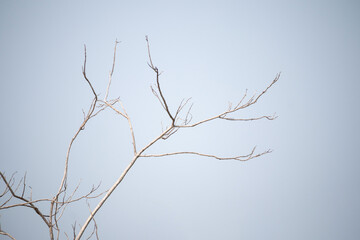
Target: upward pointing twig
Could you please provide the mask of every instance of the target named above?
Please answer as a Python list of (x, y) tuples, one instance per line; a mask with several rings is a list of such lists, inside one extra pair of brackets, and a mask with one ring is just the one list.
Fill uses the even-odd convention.
[[(170, 112), (168, 105), (164, 97), (160, 86), (160, 82), (159, 80), (160, 74), (158, 68), (153, 64), (150, 51), (150, 47), (149, 43), (148, 36), (144, 37), (146, 38), (148, 53), (150, 63), (148, 63), (149, 67), (156, 73), (156, 84), (158, 91), (160, 95), (160, 98), (158, 97), (161, 103), (168, 115), (172, 121), (172, 125), (174, 125), (176, 120), (172, 115)], [(153, 91), (154, 93), (154, 90)]]

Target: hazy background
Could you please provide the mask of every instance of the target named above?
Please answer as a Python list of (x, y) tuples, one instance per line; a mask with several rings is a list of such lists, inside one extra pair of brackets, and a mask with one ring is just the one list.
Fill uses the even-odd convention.
[[(246, 154), (257, 144), (258, 151), (274, 149), (273, 153), (248, 162), (222, 161), (192, 156), (176, 156), (153, 159), (140, 159), (96, 217), (101, 239), (356, 239), (360, 236), (360, 159), (359, 155), (360, 89), (360, 3), (355, 1), (121, 1), (18, 1), (2, 0), (0, 4), (0, 98), (1, 102), (0, 139), (0, 170), (9, 175), (16, 170), (18, 180), (27, 171), (27, 183), (33, 188), (33, 198), (51, 197), (57, 190), (62, 176), (67, 146), (82, 120), (82, 109), (87, 110), (92, 98), (91, 92), (81, 74), (85, 43), (88, 51), (88, 75), (100, 97), (104, 96), (113, 53), (114, 41), (121, 40), (110, 96), (121, 97), (133, 123), (139, 149), (160, 133), (162, 125), (170, 123), (149, 87), (154, 81), (154, 74), (147, 65), (146, 34), (150, 38), (154, 63), (162, 72), (162, 88), (173, 112), (182, 98), (192, 97), (194, 121), (209, 117), (226, 109), (229, 101), (237, 102), (247, 88), (250, 93), (261, 92), (281, 70), (282, 76), (278, 83), (251, 109), (238, 113), (233, 117), (253, 117), (278, 113), (277, 121), (237, 122), (216, 121), (194, 129), (185, 129), (172, 137), (155, 145), (148, 153), (163, 153), (173, 151), (196, 151), (223, 156)], [(75, 143), (70, 160), (69, 184), (72, 190), (81, 179), (80, 194), (101, 181), (102, 191), (110, 187), (131, 159), (132, 151), (127, 122), (109, 110), (90, 121)], [(1, 211), (1, 227), (18, 239), (48, 239), (48, 229), (32, 209), (20, 208)], [(82, 225), (89, 213), (85, 201), (68, 208), (61, 224), (69, 235), (74, 221)], [(48, 213), (48, 205), (40, 206)]]

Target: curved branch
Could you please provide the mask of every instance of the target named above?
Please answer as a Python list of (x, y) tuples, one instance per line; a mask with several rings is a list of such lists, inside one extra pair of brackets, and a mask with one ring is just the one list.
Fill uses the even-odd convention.
[(263, 119), (271, 120), (275, 120), (278, 116), (275, 115), (275, 114), (272, 116), (265, 116), (265, 115), (260, 117), (250, 118), (235, 118), (221, 117), (218, 118), (226, 120), (231, 121), (253, 121)]
[(163, 157), (177, 155), (196, 155), (204, 157), (213, 158), (217, 159), (218, 160), (232, 160), (243, 161), (247, 161), (251, 159), (256, 158), (268, 153), (273, 152), (270, 149), (261, 153), (257, 154), (254, 155), (254, 154), (256, 147), (254, 147), (250, 153), (246, 155), (231, 157), (221, 157), (214, 155), (207, 154), (196, 152), (188, 151), (178, 152), (159, 154), (154, 154), (142, 155), (139, 157)]
[(4, 232), (5, 231), (0, 230), (0, 235), (4, 235), (8, 237), (13, 240), (17, 240), (15, 238), (8, 233)]

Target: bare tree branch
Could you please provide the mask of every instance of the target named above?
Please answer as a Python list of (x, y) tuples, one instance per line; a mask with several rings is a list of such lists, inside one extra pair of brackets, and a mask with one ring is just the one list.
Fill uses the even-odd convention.
[[(117, 45), (120, 42), (116, 41), (115, 44), (114, 50), (114, 54), (112, 68), (109, 75), (109, 81), (107, 87), (105, 96), (104, 101), (104, 103), (117, 113), (126, 118), (128, 122), (129, 127), (132, 139), (132, 142), (134, 154), (135, 156), (137, 152), (136, 148), (136, 144), (134, 131), (132, 125), (131, 120), (125, 109), (124, 105), (123, 104), (120, 100), (119, 98), (114, 100), (110, 100), (110, 103), (107, 99), (109, 91), (110, 85), (111, 85), (112, 77), (114, 71), (115, 65)], [(115, 103), (116, 103), (119, 102), (123, 111), (123, 112), (120, 111), (114, 107)]]
[(259, 153), (254, 155), (254, 154), (256, 147), (254, 147), (250, 153), (246, 155), (231, 157), (221, 157), (214, 155), (207, 154), (196, 152), (187, 151), (179, 152), (168, 153), (160, 154), (152, 154), (142, 155), (139, 157), (162, 157), (176, 155), (196, 155), (210, 158), (214, 158), (218, 160), (230, 160), (247, 161), (251, 159), (256, 158), (273, 151), (269, 149), (261, 153)]
[(76, 237), (76, 220), (75, 222), (72, 226), (73, 232), (73, 239), (77, 238)]
[[(93, 230), (91, 234), (87, 239), (88, 240), (94, 235), (95, 232), (96, 239), (99, 240), (98, 233), (98, 228), (97, 224), (95, 220), (95, 218), (93, 218), (92, 221), (94, 222), (94, 226)], [(88, 208), (91, 215), (91, 208), (89, 202), (87, 201)]]
[(8, 237), (13, 240), (17, 240), (15, 238), (8, 233), (3, 231), (4, 230), (0, 230), (0, 235), (4, 235)]
[(88, 82), (89, 86), (91, 89), (94, 95), (95, 99), (96, 102), (97, 100), (97, 95), (91, 83), (87, 77), (86, 72), (86, 64), (87, 58), (86, 45), (84, 45), (84, 53), (85, 57), (84, 58), (84, 62), (82, 70), (83, 75), (86, 81)]
[[(255, 98), (255, 96), (251, 97), (246, 103), (242, 104), (241, 105), (242, 102), (245, 98), (247, 93), (245, 93), (243, 97), (237, 105), (233, 108), (231, 108), (231, 103), (228, 109), (229, 110), (227, 110), (219, 114), (209, 118), (200, 121), (190, 125), (178, 125), (175, 127), (182, 128), (189, 128), (194, 127), (207, 122), (217, 119), (232, 120), (236, 120), (231, 118), (226, 118), (227, 115), (233, 113), (251, 106), (257, 102), (267, 91), (270, 88), (277, 82), (280, 77), (280, 73), (279, 72), (269, 86), (260, 94)], [(264, 118), (268, 118), (264, 116), (264, 117), (250, 119), (247, 121), (252, 120), (258, 120)], [(270, 116), (269, 118), (267, 119), (272, 120)]]
[[(149, 43), (148, 36), (146, 36), (146, 40), (147, 44), (148, 54), (150, 63), (148, 63), (148, 64), (152, 70), (156, 73), (156, 84), (158, 92), (160, 96), (160, 98), (158, 97), (159, 100), (166, 111), (168, 115), (172, 121), (172, 125), (173, 124), (175, 123), (175, 119), (170, 112), (168, 105), (164, 97), (161, 89), (159, 80), (160, 74), (158, 68), (153, 64), (150, 51), (150, 47)], [(155, 96), (158, 96), (155, 90), (153, 90), (153, 93), (157, 95)]]
[[(94, 209), (80, 230), (76, 238), (76, 240), (81, 238), (85, 230), (96, 214), (124, 178), (139, 157), (160, 157), (181, 154), (188, 154), (197, 155), (205, 157), (215, 158), (221, 160), (233, 160), (246, 161), (263, 155), (272, 151), (268, 150), (258, 154), (255, 154), (255, 147), (250, 154), (241, 156), (229, 157), (223, 157), (195, 152), (181, 152), (147, 155), (142, 155), (142, 153), (152, 146), (156, 142), (161, 139), (165, 140), (176, 132), (181, 128), (190, 127), (194, 127), (201, 124), (218, 118), (226, 120), (237, 120), (234, 118), (227, 118), (226, 115), (248, 107), (256, 103), (261, 96), (277, 81), (281, 74), (278, 74), (271, 84), (260, 94), (257, 97), (253, 96), (244, 104), (241, 102), (246, 98), (246, 93), (234, 109), (230, 106), (228, 110), (216, 116), (203, 120), (192, 125), (188, 125), (191, 119), (191, 113), (190, 115), (191, 105), (183, 121), (183, 125), (176, 125), (176, 121), (179, 119), (179, 114), (187, 103), (188, 103), (189, 99), (181, 102), (174, 116), (172, 115), (169, 109), (168, 105), (161, 88), (159, 78), (161, 74), (158, 69), (153, 63), (151, 55), (148, 37), (146, 36), (147, 47), (149, 59), (149, 67), (156, 73), (156, 91), (152, 86), (151, 89), (156, 98), (157, 98), (171, 120), (171, 125), (157, 137), (138, 152), (136, 152), (134, 144), (134, 157), (124, 171)], [(129, 118), (123, 106), (123, 113), (116, 109), (111, 105), (110, 107), (116, 112), (129, 120), (130, 132), (133, 133)], [(254, 120), (265, 118), (271, 119), (271, 117), (265, 116), (264, 117), (251, 119)], [(108, 91), (111, 81), (111, 73), (107, 90)], [(135, 143), (134, 134), (132, 142)], [(107, 102), (106, 97), (104, 102)]]
[(137, 153), (133, 158), (129, 165), (128, 165), (120, 176), (101, 200), (91, 213), (82, 227), (78, 234), (75, 240), (79, 240), (82, 236), (84, 232), (88, 225), (94, 217), (95, 215), (102, 206), (114, 191), (121, 182), (140, 156), (141, 154), (155, 143), (170, 131), (173, 127), (170, 127), (167, 129), (154, 139), (147, 145), (138, 152)]
[[(67, 188), (67, 183), (68, 169), (70, 153), (73, 143), (76, 139), (80, 132), (85, 129), (85, 126), (90, 119), (96, 115), (101, 111), (105, 109), (104, 107), (94, 114), (95, 109), (98, 102), (98, 96), (95, 91), (86, 73), (87, 54), (86, 49), (86, 45), (84, 45), (84, 63), (82, 69), (83, 76), (90, 88), (94, 96), (94, 98), (91, 103), (88, 112), (84, 117), (84, 119), (82, 123), (71, 140), (69, 144), (66, 156), (65, 162), (65, 166), (62, 180), (58, 190), (51, 203), (50, 208), (49, 225), (50, 239), (53, 240), (54, 238), (53, 227), (55, 226), (58, 230), (58, 219), (57, 214), (61, 208), (64, 204), (59, 205), (59, 201), (58, 201), (60, 194), (65, 193)], [(63, 199), (66, 198), (64, 194)]]
[[(167, 100), (165, 99), (163, 90), (160, 85), (160, 77), (161, 73), (158, 68), (154, 65), (150, 50), (150, 45), (148, 37), (146, 36), (147, 49), (149, 60), (148, 65), (156, 74), (155, 85), (151, 87), (152, 92), (159, 101), (162, 107), (172, 122), (162, 132), (146, 145), (138, 151), (135, 139), (135, 135), (131, 119), (119, 97), (114, 99), (108, 99), (109, 94), (115, 67), (118, 40), (115, 41), (112, 65), (109, 74), (109, 78), (104, 99), (100, 100), (86, 73), (87, 53), (85, 44), (84, 49), (84, 61), (82, 69), (83, 76), (93, 94), (93, 98), (87, 111), (83, 111), (83, 118), (82, 122), (70, 141), (66, 153), (64, 170), (59, 187), (54, 196), (50, 198), (32, 200), (32, 188), (26, 184), (26, 172), (23, 178), (18, 182), (14, 178), (15, 173), (7, 180), (5, 174), (0, 172), (1, 179), (5, 184), (5, 188), (1, 190), (0, 197), (4, 197), (0, 206), (0, 210), (18, 207), (28, 207), (33, 209), (42, 219), (46, 224), (49, 230), (50, 240), (59, 239), (62, 233), (69, 239), (69, 237), (66, 232), (62, 232), (60, 221), (70, 204), (82, 200), (86, 200), (90, 214), (82, 226), (78, 225), (81, 228), (76, 236), (76, 222), (72, 225), (73, 239), (77, 240), (81, 239), (90, 222), (94, 222), (94, 227), (88, 239), (94, 236), (99, 240), (98, 231), (98, 226), (94, 217), (122, 181), (138, 159), (141, 157), (145, 158), (154, 157), (164, 157), (178, 155), (193, 155), (221, 160), (229, 160), (246, 161), (263, 155), (272, 152), (270, 149), (259, 153), (255, 153), (255, 146), (249, 154), (244, 155), (225, 157), (193, 151), (180, 151), (168, 153), (154, 154), (145, 154), (154, 144), (160, 140), (165, 140), (176, 133), (181, 129), (195, 127), (204, 123), (217, 119), (232, 121), (253, 121), (262, 119), (273, 120), (277, 118), (275, 114), (271, 116), (264, 115), (259, 117), (245, 118), (230, 117), (231, 114), (254, 105), (279, 79), (280, 73), (273, 80), (259, 95), (247, 96), (247, 90), (238, 103), (233, 105), (231, 102), (226, 110), (216, 115), (191, 124), (192, 118), (191, 110), (193, 105), (189, 103), (192, 98), (183, 99), (178, 106), (175, 112), (171, 113)], [(107, 108), (111, 109), (116, 113), (127, 120), (131, 137), (134, 156), (128, 165), (108, 190), (98, 193), (99, 186), (94, 186), (85, 194), (78, 196), (77, 192), (79, 188), (80, 183), (70, 192), (67, 182), (69, 171), (69, 164), (70, 154), (73, 144), (90, 119), (96, 116)], [(43, 214), (36, 205), (44, 202), (50, 204), (48, 215)], [(101, 197), (96, 207), (91, 210), (88, 200), (93, 198)], [(0, 234), (15, 240), (11, 235), (0, 229)], [(14, 203), (9, 201), (18, 199), (20, 203)]]
[(262, 119), (273, 120), (274, 120), (278, 117), (274, 114), (273, 116), (264, 116), (253, 118), (233, 118), (223, 117), (221, 116), (218, 118), (231, 121), (253, 121)]
[(9, 190), (13, 197), (14, 197), (28, 204), (24, 205), (25, 206), (33, 209), (41, 218), (45, 223), (48, 226), (50, 226), (50, 224), (48, 220), (46, 219), (44, 215), (34, 204), (23, 197), (22, 196), (18, 196), (13, 190), (9, 183), (6, 179), (4, 175), (0, 172), (0, 175), (2, 179), (6, 185), (6, 186)]
[(65, 167), (63, 177), (57, 194), (55, 198), (54, 197), (54, 202), (58, 200), (57, 199), (64, 187), (66, 188), (66, 182), (68, 171), (68, 165), (70, 153), (72, 146), (73, 143), (79, 134), (84, 128), (86, 124), (91, 117), (91, 116), (95, 109), (98, 98), (96, 93), (93, 87), (86, 74), (86, 62), (87, 60), (86, 45), (84, 45), (84, 56), (85, 54), (83, 69), (82, 67), (82, 72), (84, 77), (92, 91), (94, 96), (94, 98), (91, 104), (88, 112), (84, 119), (83, 123), (82, 123), (70, 142), (66, 156)]
[(119, 104), (120, 102), (121, 108), (122, 108), (127, 120), (128, 120), (129, 127), (132, 139), (132, 142), (134, 154), (135, 155), (137, 154), (136, 145), (135, 137), (134, 132), (130, 118), (128, 115), (122, 102), (120, 100)]
[[(34, 204), (32, 203), (45, 202), (50, 202), (53, 200), (51, 199), (36, 199), (38, 200), (29, 201), (16, 204), (14, 204), (6, 206), (2, 206), (1, 205), (0, 210), (12, 208), (16, 207), (25, 206), (26, 206), (31, 203)], [(45, 214), (44, 216), (46, 216)]]
[(105, 98), (103, 99), (107, 99), (109, 93), (109, 89), (111, 84), (111, 81), (115, 66), (116, 54), (117, 48), (117, 44), (120, 43), (120, 42), (116, 40), (115, 43), (114, 51), (113, 60), (112, 68), (109, 75), (109, 81), (106, 91)]

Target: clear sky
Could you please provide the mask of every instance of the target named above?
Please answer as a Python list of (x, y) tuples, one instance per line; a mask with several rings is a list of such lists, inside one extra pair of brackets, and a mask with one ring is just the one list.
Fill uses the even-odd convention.
[[(143, 146), (161, 132), (161, 126), (170, 123), (149, 86), (154, 83), (154, 75), (147, 63), (145, 35), (149, 35), (154, 63), (162, 72), (162, 87), (171, 109), (175, 110), (182, 98), (192, 97), (194, 121), (209, 117), (226, 109), (229, 102), (238, 102), (247, 88), (249, 93), (261, 92), (281, 70), (282, 74), (278, 83), (251, 109), (238, 113), (235, 117), (254, 117), (276, 113), (280, 117), (274, 121), (238, 122), (216, 121), (195, 129), (184, 129), (169, 139), (154, 146), (148, 153), (163, 153), (173, 151), (193, 151), (228, 156), (247, 153), (256, 145), (259, 151), (273, 149), (273, 153), (247, 162), (221, 161), (193, 156), (176, 156), (152, 159), (140, 159), (96, 217), (101, 239), (172, 239), (176, 240), (259, 239), (357, 239), (360, 235), (360, 159), (359, 155), (360, 89), (360, 5), (358, 1), (303, 1), (240, 1), (120, 1), (18, 1), (2, 0), (0, 4), (0, 97), (1, 107), (0, 130), (0, 170), (9, 175), (16, 170), (18, 179), (27, 171), (27, 182), (32, 188), (33, 199), (51, 197), (57, 190), (62, 176), (67, 146), (82, 120), (82, 109), (87, 109), (92, 99), (91, 92), (81, 74), (85, 43), (88, 51), (88, 75), (98, 93), (104, 96), (116, 38), (120, 41), (110, 97), (120, 97), (132, 119), (138, 146)], [(70, 160), (69, 186), (72, 190), (81, 180), (80, 194), (101, 181), (101, 190), (109, 188), (132, 158), (132, 150), (127, 122), (109, 110), (90, 121), (75, 143)], [(1, 227), (19, 239), (48, 239), (48, 231), (42, 220), (29, 209), (11, 209), (0, 212)], [(82, 224), (89, 213), (86, 204), (82, 202), (70, 206), (63, 219), (63, 230), (70, 233), (72, 223)], [(47, 205), (39, 206), (47, 211)]]

